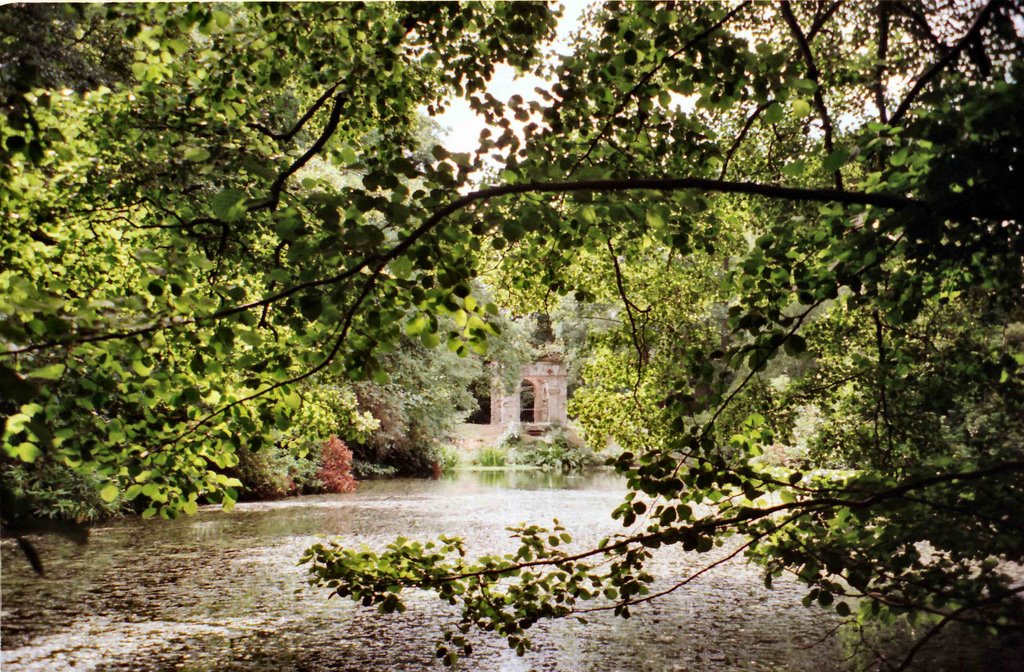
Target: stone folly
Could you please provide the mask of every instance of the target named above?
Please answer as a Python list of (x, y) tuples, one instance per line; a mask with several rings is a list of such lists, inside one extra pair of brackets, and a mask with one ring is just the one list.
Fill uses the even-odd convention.
[(496, 380), (492, 387), (491, 424), (505, 427), (514, 423), (537, 424), (558, 424), (565, 425), (567, 421), (567, 377), (566, 366), (560, 359), (553, 357), (546, 357), (527, 365), (522, 372), (519, 389), (510, 394), (505, 394)]

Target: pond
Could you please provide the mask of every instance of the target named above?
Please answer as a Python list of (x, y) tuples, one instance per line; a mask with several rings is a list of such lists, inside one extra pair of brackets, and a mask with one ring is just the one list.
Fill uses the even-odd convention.
[[(605, 472), (572, 476), (536, 471), (465, 471), (441, 480), (398, 480), (365, 482), (356, 493), (241, 504), (228, 514), (213, 507), (177, 521), (123, 519), (93, 528), (88, 544), (79, 547), (58, 537), (34, 537), (48, 574), (37, 579), (10, 540), (2, 544), (2, 670), (211, 671), (441, 670), (433, 657), (434, 645), (455, 612), (428, 593), (412, 594), (405, 614), (384, 616), (305, 585), (306, 569), (296, 564), (305, 548), (326, 536), (378, 548), (399, 535), (425, 540), (447, 532), (465, 537), (472, 552), (483, 554), (512, 548), (504, 527), (522, 522), (547, 524), (557, 516), (583, 546), (619, 528), (608, 514), (625, 492), (620, 480)], [(585, 626), (574, 622), (541, 622), (532, 631), (537, 649), (520, 658), (500, 640), (474, 635), (474, 653), (462, 670), (843, 670), (843, 646), (831, 632), (836, 620), (822, 609), (801, 607), (802, 587), (783, 579), (767, 590), (756, 568), (732, 561), (624, 620), (601, 612)], [(712, 558), (665, 548), (654, 558), (653, 572), (665, 586)], [(964, 661), (945, 657), (948, 667), (930, 662), (928, 670), (963, 669)]]

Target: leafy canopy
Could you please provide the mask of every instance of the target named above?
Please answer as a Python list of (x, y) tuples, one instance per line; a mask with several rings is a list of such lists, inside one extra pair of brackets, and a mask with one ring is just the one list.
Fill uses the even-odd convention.
[[(788, 570), (808, 586), (807, 600), (863, 620), (908, 615), (932, 620), (926, 639), (951, 621), (1007, 632), (1022, 627), (1021, 589), (1003, 569), (1024, 559), (1021, 419), (1024, 415), (1022, 167), (1020, 9), (1012, 3), (881, 3), (611, 3), (590, 8), (570, 54), (550, 64), (541, 57), (557, 16), (537, 3), (84, 7), (55, 21), (47, 40), (80, 35), (77, 48), (57, 57), (48, 40), (29, 51), (5, 37), (3, 148), (5, 234), (0, 253), (4, 449), (10, 461), (51, 460), (104, 477), (103, 495), (141, 498), (147, 515), (193, 511), (200, 496), (232, 500), (234, 483), (223, 475), (241, 441), (273, 443), (291, 424), (309, 388), (335, 378), (388, 381), (387, 355), (409, 338), (462, 355), (485, 353), (502, 303), (523, 312), (550, 309), (558, 295), (601, 309), (610, 326), (591, 335), (575, 411), (590, 437), (613, 437), (625, 450), (613, 460), (631, 492), (613, 514), (626, 528), (593, 549), (575, 549), (562, 526), (515, 528), (516, 553), (470, 559), (458, 537), (423, 543), (401, 539), (377, 552), (319, 543), (306, 553), (316, 583), (386, 612), (403, 609), (402, 588), (426, 587), (461, 609), (461, 623), (437, 652), (447, 665), (472, 649), (465, 635), (475, 627), (497, 633), (523, 654), (534, 622), (606, 608), (627, 617), (634, 605), (655, 598), (645, 561), (662, 545), (708, 554), (738, 536), (711, 564), (740, 553), (765, 566), (766, 582)], [(460, 95), (490, 123), (473, 155), (422, 143), (421, 110), (433, 115)], [(484, 87), (496, 63), (550, 78), (536, 99), (496, 100)], [(41, 57), (60, 62), (40, 72)]]

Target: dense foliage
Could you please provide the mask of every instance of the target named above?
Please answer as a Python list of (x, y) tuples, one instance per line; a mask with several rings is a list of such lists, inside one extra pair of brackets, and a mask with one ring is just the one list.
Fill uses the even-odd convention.
[[(1013, 2), (611, 3), (590, 8), (570, 55), (546, 62), (541, 55), (556, 22), (549, 7), (536, 3), (86, 7), (53, 13), (45, 38), (27, 48), (4, 27), (3, 208), (0, 283), (5, 469), (18, 474), (39, 463), (65, 472), (104, 501), (137, 500), (146, 515), (191, 512), (202, 496), (232, 501), (239, 450), (279, 446), (290, 431), (322, 438), (345, 427), (303, 426), (298, 413), (324, 387), (401, 384), (397, 353), (443, 348), (458, 357), (484, 353), (500, 329), (499, 304), (523, 313), (561, 311), (596, 323), (581, 338), (564, 319), (554, 329), (586, 356), (573, 409), (590, 440), (624, 447), (614, 462), (632, 491), (614, 514), (627, 529), (592, 549), (569, 548), (569, 531), (532, 525), (513, 530), (521, 545), (513, 554), (470, 559), (457, 536), (425, 543), (400, 539), (378, 552), (320, 543), (306, 554), (316, 583), (386, 612), (403, 609), (402, 588), (426, 587), (461, 609), (461, 627), (437, 651), (446, 664), (470, 650), (468, 631), (491, 630), (523, 654), (534, 622), (604, 608), (624, 616), (654, 596), (644, 564), (662, 546), (718, 555), (708, 565), (744, 553), (771, 578), (790, 571), (808, 586), (807, 600), (861, 621), (910, 615), (934, 623), (925, 640), (951, 621), (1006, 635), (1024, 629), (1024, 605), (1011, 566), (1024, 560), (1024, 338), (1024, 205), (1019, 184), (1024, 165), (1021, 11)], [(453, 95), (463, 97), (490, 123), (474, 156), (424, 144), (422, 114), (435, 115)], [(550, 78), (536, 100), (496, 100), (484, 85), (501, 62)], [(430, 406), (428, 399), (401, 407), (409, 419)], [(4, 25), (23, 20), (24, 8), (4, 9)]]

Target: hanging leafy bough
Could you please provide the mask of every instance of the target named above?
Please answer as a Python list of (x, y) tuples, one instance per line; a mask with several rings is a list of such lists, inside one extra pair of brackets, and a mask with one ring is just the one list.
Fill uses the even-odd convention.
[[(1024, 556), (1021, 418), (1024, 413), (1021, 193), (1022, 152), (1019, 7), (1003, 2), (934, 11), (895, 1), (875, 7), (839, 2), (816, 6), (687, 4), (606, 5), (592, 9), (573, 54), (556, 65), (541, 102), (497, 101), (483, 90), (497, 61), (540, 72), (538, 44), (551, 33), (555, 18), (540, 4), (452, 5), (141, 6), (87, 10), (132, 47), (131, 78), (109, 63), (108, 90), (88, 80), (56, 93), (82, 66), (33, 75), (31, 53), (21, 52), (3, 125), (5, 235), (2, 303), (4, 452), (19, 464), (47, 460), (103, 478), (100, 496), (167, 517), (194, 510), (200, 498), (233, 501), (235, 448), (281, 441), (317, 385), (388, 376), (380, 357), (407, 337), (464, 354), (484, 351), (498, 307), (474, 293), (474, 279), (495, 266), (522, 304), (572, 292), (580, 302), (618, 302), (627, 315), (594, 359), (577, 407), (583, 428), (629, 448), (613, 462), (632, 491), (613, 515), (631, 529), (587, 551), (568, 551), (569, 531), (530, 525), (515, 529), (517, 553), (469, 560), (457, 537), (426, 543), (399, 540), (379, 553), (318, 544), (306, 554), (316, 583), (385, 611), (402, 610), (402, 588), (427, 588), (461, 607), (461, 624), (437, 653), (449, 665), (472, 649), (465, 635), (476, 626), (504, 637), (522, 654), (533, 623), (605, 608), (627, 617), (634, 606), (656, 597), (645, 563), (659, 546), (708, 553), (734, 536), (738, 543), (671, 591), (740, 553), (766, 567), (766, 579), (790, 570), (809, 586), (808, 600), (863, 619), (915, 613), (934, 620), (932, 634), (951, 621), (1007, 632), (1022, 629), (1020, 587), (1004, 569)], [(452, 154), (422, 141), (419, 105), (434, 114), (451, 94), (464, 96), (491, 124), (475, 156)], [(780, 467), (761, 454), (796, 440), (799, 409), (813, 407), (821, 419), (797, 462)], [(489, 161), (498, 163), (500, 184), (468, 191)], [(627, 366), (629, 391), (600, 384)], [(72, 52), (94, 67), (99, 52)]]
[[(766, 582), (790, 571), (809, 587), (806, 600), (861, 621), (909, 614), (932, 624), (897, 667), (906, 668), (923, 645), (951, 621), (1011, 634), (1024, 629), (1023, 583), (1009, 567), (1024, 560), (1024, 449), (1018, 419), (1024, 416), (1024, 343), (1016, 334), (1024, 315), (1022, 200), (1014, 182), (1022, 167), (1020, 36), (1009, 21), (1020, 9), (994, 1), (951, 18), (941, 38), (928, 27), (936, 19), (896, 2), (872, 9), (835, 3), (809, 17), (806, 8), (644, 6), (596, 9), (574, 55), (562, 61), (545, 105), (532, 104), (524, 143), (503, 154), (506, 185), (468, 194), (437, 214), (508, 193), (574, 194), (550, 201), (528, 197), (500, 209), (503, 220), (491, 241), (504, 271), (587, 300), (620, 300), (626, 314), (620, 346), (635, 351), (636, 384), (620, 405), (602, 397), (580, 417), (587, 430), (635, 447), (612, 461), (632, 490), (614, 514), (629, 530), (585, 551), (566, 550), (571, 536), (559, 525), (512, 527), (517, 552), (471, 559), (458, 537), (425, 543), (399, 539), (380, 552), (319, 543), (307, 552), (313, 582), (385, 613), (404, 610), (403, 589), (428, 589), (461, 609), (458, 632), (447, 632), (436, 653), (447, 666), (471, 652), (470, 631), (494, 632), (522, 655), (529, 647), (528, 629), (539, 621), (609, 610), (626, 618), (635, 606), (680, 588), (740, 554), (765, 566)], [(683, 256), (696, 265), (719, 259), (715, 294), (727, 311), (718, 333), (683, 332), (705, 347), (681, 348), (670, 324), (683, 308), (651, 302), (652, 272), (685, 275)], [(654, 550), (665, 545), (719, 556), (694, 573), (656, 591), (645, 568)], [(766, 462), (763, 453), (793, 438), (794, 411), (810, 403), (824, 414), (811, 451), (796, 468)], [(771, 369), (805, 369), (780, 395), (759, 397)], [(604, 243), (610, 255), (599, 276), (577, 257), (600, 254)], [(925, 30), (937, 52), (910, 57)], [(633, 428), (642, 423), (646, 438), (616, 434), (615, 425)], [(697, 98), (693, 112), (680, 110), (678, 96)], [(636, 422), (623, 423), (620, 408), (634, 406)], [(863, 108), (864, 91), (874, 92), (875, 111)], [(862, 20), (873, 10), (883, 14), (876, 23)], [(724, 180), (731, 163), (740, 180)], [(633, 319), (640, 304), (649, 320)]]
[[(387, 381), (383, 358), (413, 337), (429, 348), (445, 340), (463, 355), (481, 349), (497, 307), (469, 295), (474, 269), (467, 244), (436, 232), (411, 238), (418, 224), (469, 177), (469, 160), (436, 158), (418, 106), (440, 107), (449, 96), (480, 91), (498, 61), (526, 69), (539, 55), (534, 45), (554, 27), (555, 17), (543, 6), (348, 5), (243, 7), (173, 6), (5, 8), (0, 15), (5, 55), (2, 154), (4, 221), (0, 350), (5, 490), (18, 505), (4, 507), (5, 523), (23, 528), (35, 505), (12, 476), (16, 470), (60, 469), (96, 485), (96, 500), (118, 508), (169, 518), (213, 500), (230, 507), (237, 496), (237, 453), (325, 438), (351, 429), (327, 400), (354, 380)], [(38, 44), (28, 45), (18, 35), (35, 23), (47, 27)]]

